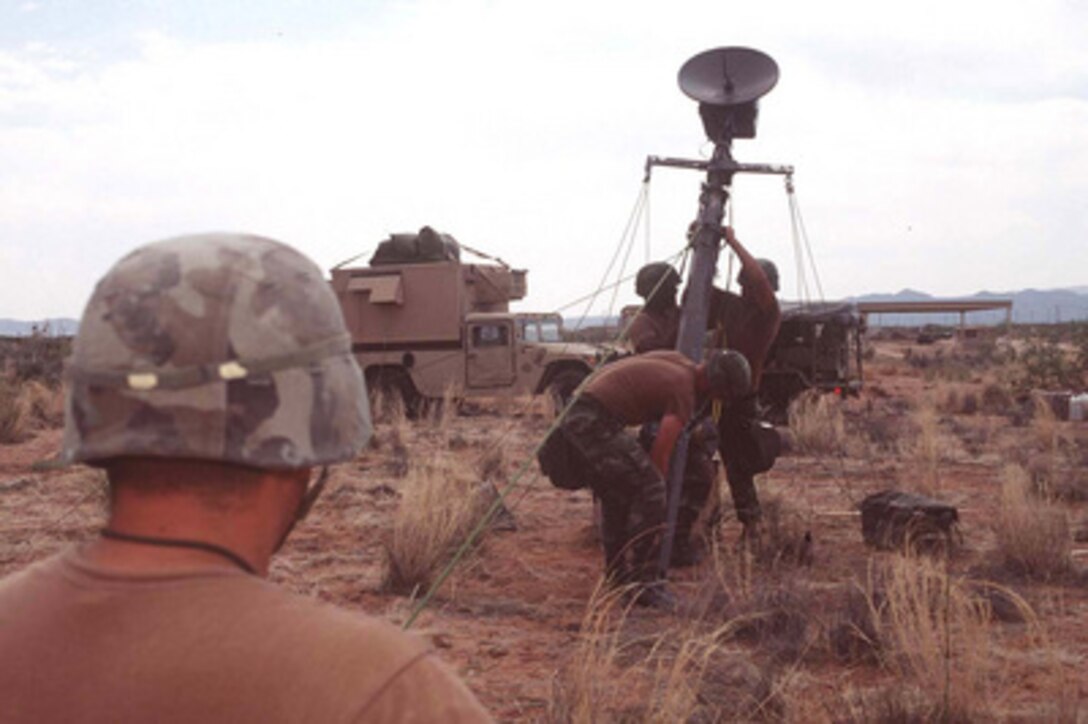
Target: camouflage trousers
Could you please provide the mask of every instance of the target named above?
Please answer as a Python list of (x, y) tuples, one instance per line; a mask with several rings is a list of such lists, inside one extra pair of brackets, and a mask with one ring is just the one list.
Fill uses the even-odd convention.
[(583, 395), (574, 403), (559, 428), (570, 445), (579, 451), (587, 468), (585, 479), (601, 503), (601, 521), (606, 573), (614, 583), (649, 582), (659, 577), (657, 565), (666, 513), (666, 497), (665, 482), (653, 465), (649, 456), (618, 420), (593, 398)]

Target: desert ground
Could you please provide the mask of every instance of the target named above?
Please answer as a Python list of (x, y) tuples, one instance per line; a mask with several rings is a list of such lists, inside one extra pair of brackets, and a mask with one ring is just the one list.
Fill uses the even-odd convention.
[[(924, 346), (908, 336), (869, 340), (860, 398), (811, 397), (792, 408), (789, 449), (757, 484), (765, 510), (765, 532), (759, 547), (742, 546), (725, 485), (722, 521), (708, 532), (708, 555), (697, 567), (669, 572), (681, 606), (675, 614), (626, 606), (622, 597), (597, 590), (602, 566), (589, 492), (558, 490), (539, 474), (532, 452), (552, 423), (554, 412), (544, 399), (503, 399), (444, 404), (414, 422), (393, 405), (383, 407), (371, 446), (352, 463), (334, 467), (327, 491), (275, 561), (270, 578), (300, 593), (400, 624), (425, 637), (499, 720), (556, 722), (773, 720), (778, 721), (1088, 721), (1088, 423), (1064, 421), (1028, 391), (1022, 341), (991, 333), (983, 340), (942, 339)], [(94, 536), (105, 518), (104, 479), (94, 468), (51, 466), (61, 444), (60, 392), (46, 383), (7, 384), (5, 395), (15, 420), (0, 451), (0, 576)], [(960, 520), (952, 534), (924, 544), (877, 550), (863, 541), (858, 505), (866, 496), (888, 488), (918, 493), (957, 507)], [(504, 511), (478, 526), (482, 514), (497, 507), (496, 491), (505, 492)], [(461, 545), (477, 527), (481, 534), (472, 546)]]

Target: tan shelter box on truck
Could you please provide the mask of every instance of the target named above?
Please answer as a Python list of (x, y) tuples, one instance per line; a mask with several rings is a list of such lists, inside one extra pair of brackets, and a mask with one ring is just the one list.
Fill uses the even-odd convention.
[(602, 354), (598, 348), (558, 338), (552, 341), (526, 339), (525, 327), (509, 309), (509, 303), (527, 295), (526, 272), (500, 263), (467, 264), (460, 261), (460, 247), (452, 237), (425, 227), (417, 234), (394, 234), (379, 246), (369, 266), (333, 269), (331, 282), (352, 336), (352, 347), (371, 389), (402, 396), (410, 412), (431, 398), (440, 398), (452, 392), (456, 397), (551, 393), (562, 400), (568, 397)]
[(460, 340), (462, 320), (468, 304), (461, 280), (461, 267), (456, 261), (405, 266), (334, 270), (333, 287), (340, 299), (346, 322), (356, 342), (371, 344), (390, 343), (405, 344)]

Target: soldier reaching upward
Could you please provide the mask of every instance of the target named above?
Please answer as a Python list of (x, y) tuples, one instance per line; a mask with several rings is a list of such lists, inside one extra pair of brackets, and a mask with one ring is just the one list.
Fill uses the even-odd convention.
[[(384, 623), (293, 595), (265, 581), (271, 558), (321, 490), (329, 464), (354, 458), (372, 431), (364, 387), (335, 298), (317, 266), (289, 246), (254, 236), (210, 234), (172, 239), (142, 247), (120, 260), (99, 282), (83, 315), (71, 360), (64, 446), (65, 458), (103, 468), (109, 481), (109, 516), (101, 535), (0, 582), (0, 700), (4, 722), (489, 721), (476, 699), (423, 645)], [(311, 470), (323, 469), (311, 485)]]
[[(666, 513), (666, 488), (664, 480), (675, 443), (694, 414), (698, 397), (707, 396), (730, 399), (749, 393), (750, 375), (747, 362), (738, 353), (717, 351), (704, 363), (698, 365), (676, 351), (656, 351), (615, 361), (590, 380), (541, 450), (540, 465), (558, 487), (575, 488), (588, 484), (602, 502), (602, 535), (607, 575), (613, 584), (637, 584), (636, 603), (668, 609), (673, 603), (656, 564)], [(661, 420), (658, 434), (648, 455), (623, 428)]]
[(719, 423), (719, 449), (726, 466), (727, 477), (738, 518), (744, 526), (746, 538), (757, 533), (761, 517), (761, 510), (754, 484), (754, 474), (762, 464), (753, 465), (752, 437), (747, 432), (758, 416), (757, 400), (762, 371), (768, 353), (778, 333), (781, 320), (780, 308), (775, 295), (779, 287), (777, 269), (771, 261), (753, 257), (737, 239), (731, 227), (724, 227), (725, 241), (737, 255), (742, 266), (737, 279), (741, 289), (741, 295), (712, 290), (710, 324), (723, 330), (725, 347), (742, 353), (751, 366), (752, 388), (748, 395), (733, 400), (724, 406)]

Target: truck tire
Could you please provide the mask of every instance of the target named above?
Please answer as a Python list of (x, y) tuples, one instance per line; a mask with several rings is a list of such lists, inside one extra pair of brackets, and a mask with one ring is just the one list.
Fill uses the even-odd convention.
[(393, 411), (393, 405), (402, 404), (405, 416), (409, 419), (417, 419), (423, 407), (423, 398), (416, 389), (410, 377), (403, 370), (393, 367), (368, 368), (366, 375), (366, 380), (372, 411), (377, 418), (388, 417)]
[(568, 368), (557, 372), (550, 382), (547, 389), (555, 404), (557, 414), (567, 406), (571, 400), (575, 391), (588, 374), (587, 370)]

